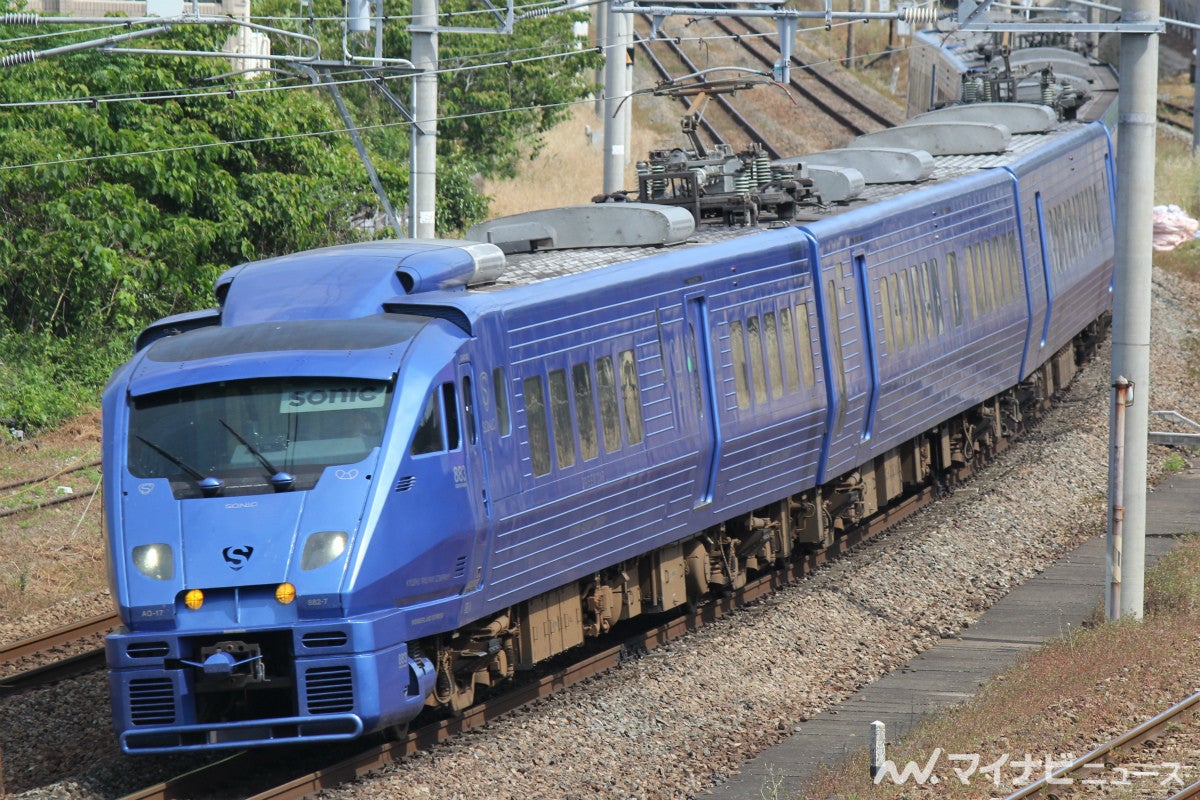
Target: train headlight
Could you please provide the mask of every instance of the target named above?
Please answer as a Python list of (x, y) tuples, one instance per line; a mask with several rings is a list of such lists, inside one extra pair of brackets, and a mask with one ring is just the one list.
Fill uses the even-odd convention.
[(140, 545), (133, 548), (131, 553), (134, 566), (143, 574), (155, 580), (170, 580), (173, 576), (174, 566), (172, 549), (169, 544), (161, 543), (145, 545)]
[(184, 601), (185, 606), (192, 610), (198, 610), (202, 607), (205, 598), (203, 592), (198, 589), (192, 589), (185, 594)]
[(287, 605), (294, 601), (296, 597), (296, 590), (293, 584), (285, 582), (276, 587), (275, 598), (280, 604)]
[(301, 558), (301, 570), (308, 570), (315, 569), (331, 562), (339, 557), (345, 550), (348, 539), (348, 533), (341, 531), (325, 531), (311, 534), (305, 542)]

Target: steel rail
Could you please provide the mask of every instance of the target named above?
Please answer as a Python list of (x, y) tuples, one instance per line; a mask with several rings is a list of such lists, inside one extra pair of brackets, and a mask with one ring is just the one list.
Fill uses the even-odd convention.
[(0, 646), (0, 664), (18, 660), (73, 641), (101, 634), (106, 634), (121, 624), (115, 612), (83, 620), (12, 643)]
[[(883, 127), (891, 127), (897, 123), (857, 98), (848, 90), (793, 54), (789, 60), (791, 65), (799, 69), (815, 80), (832, 94), (847, 103), (857, 111)], [(778, 39), (763, 35), (743, 19), (736, 17), (714, 19), (715, 25), (727, 35), (732, 37), (759, 61), (770, 68), (774, 67), (774, 60), (749, 44), (744, 38), (746, 34), (739, 34), (730, 27), (729, 20), (735, 20), (756, 38), (761, 38), (765, 44), (770, 46), (776, 55), (779, 51)], [(789, 83), (790, 87), (840, 124), (858, 136), (868, 131), (831, 107), (811, 90), (792, 77)]]
[[(751, 143), (761, 144), (771, 159), (778, 159), (784, 157), (774, 146), (770, 144), (757, 128), (724, 97), (718, 94), (711, 96), (724, 113), (732, 119), (735, 125), (751, 139)], [(666, 37), (647, 40), (639, 35), (639, 40), (643, 42), (645, 47), (649, 50), (648, 42), (664, 42), (673, 55), (691, 73), (699, 72), (699, 68), (695, 64), (686, 54), (674, 39)], [(686, 98), (680, 98), (687, 105)]]
[(61, 469), (53, 473), (30, 478), (21, 479), (0, 484), (0, 491), (22, 488), (54, 479), (60, 476), (70, 474), (91, 467), (101, 466), (102, 462), (101, 458), (96, 459)]
[[(789, 87), (823, 114), (856, 136), (866, 133), (867, 130), (853, 121), (849, 117), (835, 109), (812, 90), (802, 84), (794, 77), (789, 77)], [(750, 55), (769, 68), (774, 68), (774, 60), (747, 42), (743, 34), (737, 34), (722, 18), (717, 18), (713, 21), (722, 31), (732, 38)], [(800, 62), (793, 56), (791, 60), (801, 67), (806, 73), (815, 77), (824, 85), (828, 86), (832, 83), (807, 65)], [(745, 22), (741, 22), (748, 27)]]
[[(116, 614), (107, 614), (80, 621), (0, 647), (0, 664), (7, 664), (38, 655), (70, 643), (106, 634), (120, 624)], [(58, 681), (95, 671), (104, 666), (104, 648), (90, 648), (82, 652), (36, 667), (0, 678), (0, 698)]]
[(1171, 797), (1167, 800), (1192, 800), (1192, 798), (1200, 797), (1200, 780), (1182, 789)]
[[(1004, 800), (1017, 800), (1040, 795), (1062, 778), (1080, 770), (1085, 766), (1104, 758), (1119, 748), (1138, 744), (1165, 728), (1168, 724), (1200, 709), (1200, 692), (1197, 692), (1174, 706), (1104, 744), (1035, 782), (1007, 796)], [(1183, 795), (1189, 797), (1194, 795)]]

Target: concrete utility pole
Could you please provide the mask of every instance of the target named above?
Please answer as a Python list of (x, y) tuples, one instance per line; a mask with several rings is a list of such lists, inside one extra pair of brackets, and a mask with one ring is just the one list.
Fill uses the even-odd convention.
[(628, 97), (626, 69), (627, 52), (632, 42), (632, 20), (630, 15), (613, 13), (611, 0), (604, 5), (607, 18), (606, 36), (604, 40), (605, 64), (604, 99), (604, 159), (603, 190), (606, 195), (624, 188), (624, 173), (628, 150), (628, 135), (631, 111)]
[(413, 110), (414, 122), (412, 128), (410, 190), (410, 209), (411, 217), (409, 229), (416, 238), (435, 238), (437, 105), (438, 25), (438, 0), (413, 0), (413, 24), (408, 28), (412, 34), (412, 63), (415, 68), (421, 70), (413, 79)]
[[(1151, 288), (1157, 84), (1158, 78), (1158, 34), (1123, 31), (1120, 38), (1120, 93), (1118, 102), (1117, 159), (1116, 240), (1113, 315), (1113, 348), (1111, 374), (1114, 385), (1121, 377), (1132, 383), (1132, 402), (1126, 409), (1123, 443), (1125, 456), (1122, 497), (1113, 499), (1109, 506), (1124, 505), (1122, 540), (1123, 550), (1115, 548), (1112, 517), (1109, 521), (1108, 578), (1117, 566), (1121, 585), (1119, 608), (1113, 608), (1110, 597), (1105, 613), (1110, 620), (1125, 616), (1141, 619), (1143, 611), (1148, 425)], [(1123, 0), (1122, 22), (1156, 25), (1159, 21), (1157, 0)], [(1110, 463), (1110, 497), (1116, 484), (1115, 465)], [(1115, 391), (1110, 419), (1115, 420)], [(1111, 438), (1117, 437), (1116, 426), (1110, 425)]]

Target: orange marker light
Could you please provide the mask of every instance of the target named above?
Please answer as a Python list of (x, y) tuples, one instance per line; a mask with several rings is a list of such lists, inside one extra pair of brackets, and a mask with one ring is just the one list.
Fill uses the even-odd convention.
[(202, 591), (197, 589), (191, 589), (185, 595), (184, 602), (187, 608), (193, 610), (197, 610), (201, 608), (204, 602), (204, 595)]
[(291, 583), (285, 582), (279, 585), (275, 592), (275, 597), (278, 602), (285, 605), (292, 603), (296, 597), (296, 589)]

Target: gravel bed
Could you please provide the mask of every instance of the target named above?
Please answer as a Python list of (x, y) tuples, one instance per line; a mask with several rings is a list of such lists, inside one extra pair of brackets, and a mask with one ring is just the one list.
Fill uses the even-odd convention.
[[(1109, 354), (1107, 345), (1038, 429), (1000, 457), (972, 483), (817, 574), (699, 632), (459, 739), (323, 796), (331, 798), (677, 798), (693, 796), (728, 778), (747, 758), (793, 732), (800, 723), (968, 625), (998, 599), (1105, 524), (1108, 434)], [(0, 702), (0, 749), (6, 789), (21, 798), (105, 798), (119, 796), (198, 759), (121, 756), (112, 739), (104, 678), (98, 674)], [(1156, 271), (1150, 407), (1200, 419), (1200, 411), (1183, 342), (1195, 336), (1193, 309), (1200, 308), (1200, 288)], [(19, 620), (0, 627), (0, 640), (12, 640), (14, 630), (43, 630), (80, 617), (78, 605), (64, 606), (62, 619)]]

